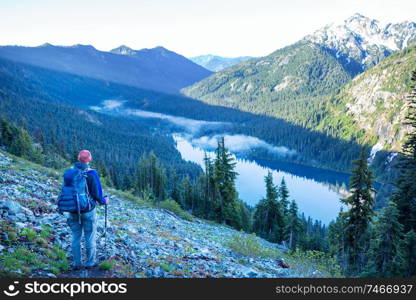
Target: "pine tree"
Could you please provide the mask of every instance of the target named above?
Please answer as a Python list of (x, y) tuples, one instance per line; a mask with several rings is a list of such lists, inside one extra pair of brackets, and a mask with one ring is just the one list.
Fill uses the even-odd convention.
[(251, 228), (251, 213), (247, 205), (242, 201), (238, 201), (240, 214), (241, 218), (241, 229), (246, 232), (250, 232)]
[(405, 234), (403, 238), (402, 245), (403, 256), (404, 262), (404, 276), (407, 277), (415, 277), (416, 275), (416, 233), (412, 230), (411, 230)]
[(327, 242), (329, 246), (328, 252), (332, 256), (337, 258), (338, 263), (343, 264), (345, 255), (344, 246), (344, 239), (345, 241), (344, 234), (345, 236), (344, 230), (345, 226), (343, 222), (344, 221), (343, 214), (343, 210), (341, 206), (340, 211), (335, 221), (331, 221), (328, 227)]
[(193, 187), (189, 178), (189, 176), (186, 176), (182, 182), (182, 189), (181, 187), (183, 194), (184, 208), (191, 211), (195, 208), (193, 206), (194, 204), (194, 198)]
[(1, 129), (0, 140), (1, 144), (7, 147), (10, 147), (11, 144), (14, 136), (14, 132), (13, 128), (14, 126), (9, 123), (6, 119), (2, 118), (1, 119), (0, 123)]
[(134, 190), (136, 194), (141, 194), (145, 191), (151, 192), (155, 196), (156, 201), (161, 201), (166, 199), (167, 191), (167, 178), (165, 170), (154, 153), (151, 153), (142, 157), (139, 162), (136, 172), (136, 182), (134, 186)]
[(12, 141), (9, 148), (10, 153), (14, 154), (14, 155), (28, 159), (30, 159), (31, 158), (34, 151), (33, 146), (33, 141), (31, 137), (25, 129), (21, 128), (16, 128), (16, 131)]
[(410, 95), (407, 99), (407, 111), (405, 125), (410, 126), (410, 132), (406, 135), (406, 139), (402, 147), (402, 150), (400, 162), (397, 166), (400, 172), (400, 174), (396, 184), (397, 191), (393, 194), (392, 199), (397, 205), (399, 212), (399, 221), (404, 227), (404, 232), (406, 233), (412, 230), (416, 232), (416, 186), (415, 182), (416, 174), (416, 70), (412, 75), (412, 91)]
[(298, 213), (298, 208), (296, 202), (292, 200), (289, 208), (288, 215), (287, 232), (289, 232), (289, 238), (288, 245), (290, 249), (295, 249), (298, 243), (298, 241), (299, 235), (302, 229), (302, 225), (299, 218)]
[(170, 193), (170, 197), (174, 200), (182, 207), (184, 207), (183, 193), (180, 182), (179, 177), (173, 169), (170, 172), (170, 178), (172, 185), (171, 191)]
[(236, 164), (232, 155), (225, 146), (224, 136), (218, 142), (214, 164), (214, 180), (219, 201), (218, 202), (217, 215), (219, 222), (227, 224), (238, 229), (241, 229), (241, 217), (238, 211), (238, 205), (237, 201), (238, 197), (237, 191), (235, 187), (235, 181), (237, 174), (234, 170)]
[(261, 200), (257, 206), (254, 216), (254, 220), (253, 229), (256, 233), (262, 237), (267, 239), (273, 242), (281, 242), (284, 237), (285, 224), (283, 216), (282, 209), (278, 201), (278, 194), (277, 189), (273, 182), (273, 177), (270, 170), (265, 178), (266, 192), (266, 198)]
[(214, 164), (211, 158), (210, 158), (205, 151), (204, 156), (204, 161), (205, 171), (201, 179), (203, 183), (203, 211), (204, 216), (208, 219), (214, 220), (218, 219), (217, 212), (219, 206), (220, 208), (219, 202), (214, 173)]
[(285, 216), (288, 214), (289, 206), (289, 191), (286, 184), (284, 177), (283, 177), (280, 184), (278, 192), (280, 199), (281, 206), (283, 210), (284, 211), (282, 211)]
[(345, 238), (344, 242), (347, 258), (347, 272), (350, 274), (357, 274), (361, 271), (363, 260), (363, 250), (368, 246), (368, 242), (364, 238), (373, 214), (374, 197), (373, 196), (374, 191), (373, 186), (373, 178), (372, 173), (368, 168), (367, 161), (367, 157), (363, 149), (358, 160), (353, 161), (353, 163), (356, 167), (352, 172), (352, 176), (350, 180), (350, 188), (351, 196), (340, 200), (348, 206), (349, 210), (343, 214), (345, 229)]
[(404, 254), (401, 248), (401, 236), (403, 227), (398, 220), (398, 212), (396, 204), (390, 200), (388, 205), (378, 216), (374, 231), (374, 239), (372, 240), (367, 271), (365, 272), (365, 276), (378, 277), (399, 277), (403, 274), (404, 262)]

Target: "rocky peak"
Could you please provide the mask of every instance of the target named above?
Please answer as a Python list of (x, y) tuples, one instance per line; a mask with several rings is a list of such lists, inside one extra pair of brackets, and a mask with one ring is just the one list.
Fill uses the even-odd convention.
[(416, 23), (407, 21), (399, 23), (392, 23), (384, 24), (377, 20), (370, 18), (358, 13), (341, 22), (329, 24), (309, 35), (305, 39), (321, 45), (330, 50), (347, 65), (352, 63), (356, 65), (355, 67), (361, 68), (360, 72), (378, 63), (384, 57), (395, 51), (400, 50), (406, 47), (410, 44), (416, 41)]
[(111, 50), (110, 52), (115, 54), (126, 55), (134, 55), (136, 51), (129, 47), (124, 45), (122, 45), (116, 48)]

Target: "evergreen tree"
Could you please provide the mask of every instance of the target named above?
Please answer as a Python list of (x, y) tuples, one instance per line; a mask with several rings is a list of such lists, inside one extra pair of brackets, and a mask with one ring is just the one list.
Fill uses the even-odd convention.
[(15, 128), (15, 133), (9, 148), (10, 153), (14, 154), (14, 155), (28, 159), (30, 159), (31, 158), (34, 151), (33, 146), (33, 141), (31, 137), (25, 129), (21, 128)]
[(277, 189), (273, 182), (273, 177), (270, 170), (265, 178), (266, 192), (266, 198), (261, 200), (257, 206), (255, 211), (254, 218), (253, 230), (259, 235), (273, 242), (281, 242), (284, 237), (285, 224), (283, 216), (282, 209), (278, 201), (278, 194)]
[(232, 155), (225, 146), (224, 136), (218, 141), (218, 145), (216, 151), (216, 157), (214, 163), (214, 179), (218, 198), (217, 217), (220, 222), (227, 224), (238, 229), (241, 229), (241, 217), (239, 213), (238, 202), (237, 204), (238, 195), (235, 186), (235, 181), (237, 174), (235, 171), (235, 161)]
[(1, 144), (7, 147), (10, 147), (11, 144), (13, 139), (14, 134), (13, 129), (14, 126), (9, 123), (6, 119), (2, 118), (0, 122), (1, 130), (1, 134), (0, 136), (1, 140)]
[(344, 246), (344, 239), (345, 241), (344, 234), (345, 236), (344, 230), (345, 226), (343, 222), (344, 221), (343, 214), (343, 209), (341, 208), (339, 213), (335, 221), (331, 221), (328, 227), (327, 242), (329, 246), (328, 253), (332, 256), (337, 258), (338, 263), (343, 264), (345, 255)]
[(292, 200), (289, 208), (288, 215), (287, 232), (289, 232), (289, 236), (288, 247), (291, 249), (295, 249), (298, 243), (299, 235), (301, 233), (302, 227), (298, 214), (298, 208), (296, 202)]
[(251, 213), (250, 209), (247, 205), (247, 204), (242, 201), (238, 201), (239, 207), (239, 211), (241, 218), (241, 229), (246, 232), (250, 232), (251, 230)]
[(368, 169), (367, 160), (367, 156), (363, 150), (358, 160), (353, 161), (353, 163), (356, 167), (352, 172), (352, 176), (350, 180), (350, 188), (351, 196), (340, 200), (349, 207), (349, 210), (343, 214), (345, 229), (345, 238), (344, 242), (347, 258), (347, 272), (350, 274), (357, 274), (361, 271), (363, 260), (363, 250), (368, 246), (368, 242), (364, 238), (373, 214), (374, 197), (373, 196), (374, 191), (373, 186), (373, 179), (372, 172)]
[(217, 213), (219, 205), (219, 202), (217, 190), (214, 173), (214, 164), (211, 158), (210, 158), (205, 151), (204, 156), (204, 166), (205, 172), (202, 178), (203, 186), (203, 211), (204, 216), (208, 219), (214, 220), (218, 219)]
[(377, 219), (374, 234), (374, 238), (371, 243), (368, 266), (365, 275), (375, 277), (399, 277), (403, 274), (404, 262), (404, 254), (401, 248), (401, 236), (403, 227), (398, 220), (398, 212), (396, 204), (394, 202), (390, 201), (388, 206), (380, 213)]
[(397, 205), (399, 212), (399, 221), (404, 227), (404, 232), (406, 233), (412, 230), (416, 232), (416, 186), (415, 182), (416, 174), (416, 70), (412, 75), (412, 91), (410, 95), (407, 99), (407, 104), (406, 125), (410, 126), (410, 131), (406, 136), (405, 144), (403, 144), (400, 162), (397, 166), (400, 172), (400, 174), (396, 184), (397, 191), (393, 194), (392, 199)]
[(139, 161), (136, 173), (136, 182), (134, 188), (136, 194), (143, 194), (144, 191), (151, 192), (154, 196), (157, 202), (166, 199), (167, 178), (165, 169), (161, 164), (155, 154), (153, 152), (148, 155), (143, 156)]
[(282, 211), (285, 216), (289, 215), (288, 214), (289, 206), (289, 191), (286, 184), (284, 177), (283, 177), (280, 184), (278, 192), (280, 199), (281, 206), (283, 211)]
[(184, 208), (192, 211), (194, 208), (194, 198), (193, 187), (190, 180), (188, 176), (186, 176), (182, 182), (182, 188), (184, 203)]
[(404, 276), (407, 277), (415, 277), (416, 275), (416, 233), (412, 230), (411, 230), (405, 234), (403, 238), (402, 245), (403, 256), (404, 262)]
[(180, 182), (179, 177), (173, 169), (170, 172), (170, 177), (172, 185), (171, 191), (170, 193), (170, 197), (174, 200), (182, 207), (184, 207), (183, 193)]

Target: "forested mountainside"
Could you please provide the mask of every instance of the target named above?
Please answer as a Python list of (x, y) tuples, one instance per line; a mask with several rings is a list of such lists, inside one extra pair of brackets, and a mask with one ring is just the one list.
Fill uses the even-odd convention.
[(401, 51), (396, 52), (382, 61), (376, 66), (355, 77), (352, 81), (342, 88), (339, 94), (332, 98), (328, 105), (326, 115), (320, 122), (318, 129), (343, 139), (351, 139), (355, 137), (363, 142), (375, 144), (375, 150), (389, 150), (398, 151), (403, 143), (404, 135), (411, 128), (403, 124), (406, 112), (405, 99), (411, 91), (411, 74), (416, 68), (416, 45), (412, 45)]
[(248, 60), (254, 58), (249, 56), (233, 57), (226, 57), (208, 54), (209, 55), (203, 55), (192, 57), (189, 59), (191, 60), (197, 64), (200, 65), (205, 68), (214, 72), (217, 72), (246, 60)]
[(284, 119), (295, 124), (307, 127), (312, 127), (320, 117), (320, 101), (333, 94), (343, 85), (350, 80), (351, 76), (337, 60), (329, 52), (310, 42), (300, 42), (279, 50), (265, 57), (247, 61), (217, 73), (183, 90), (186, 95), (199, 99), (211, 104), (221, 105), (255, 113)]
[(115, 49), (111, 52), (100, 51), (89, 45), (76, 45), (67, 47), (45, 44), (38, 47), (0, 46), (0, 57), (15, 61), (74, 74), (108, 81), (152, 90), (176, 93), (182, 88), (192, 84), (210, 75), (210, 71), (194, 63), (185, 57), (161, 47), (151, 49), (131, 50), (128, 55), (123, 51)]
[(379, 63), (382, 59), (395, 51), (402, 50), (416, 41), (416, 22), (405, 21), (400, 23), (391, 23), (385, 24), (357, 13), (343, 21), (327, 25), (304, 38), (304, 40), (316, 43), (327, 49), (344, 65), (347, 70), (353, 74), (357, 74)]
[[(116, 85), (64, 73), (19, 64), (1, 59), (0, 64), (0, 116), (18, 125), (26, 128), (40, 145), (48, 152), (48, 157), (54, 157), (49, 163), (55, 167), (60, 167), (73, 159), (73, 155), (81, 148), (88, 148), (93, 151), (98, 162), (105, 166), (116, 186), (122, 187), (128, 184), (129, 177), (134, 173), (139, 159), (146, 153), (154, 152), (163, 162), (168, 164), (172, 167), (182, 176), (188, 175), (194, 177), (201, 172), (200, 167), (182, 160), (180, 154), (176, 149), (172, 138), (154, 129), (158, 121), (133, 120), (100, 114), (90, 110), (85, 110), (86, 104), (96, 104), (109, 97), (134, 90), (131, 86), (124, 89)], [(138, 97), (141, 90), (135, 90)]]

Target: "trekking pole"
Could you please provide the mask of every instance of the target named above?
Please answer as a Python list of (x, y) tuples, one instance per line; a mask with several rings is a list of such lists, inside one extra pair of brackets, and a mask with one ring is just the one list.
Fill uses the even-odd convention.
[(104, 238), (104, 251), (106, 255), (107, 253), (107, 224), (108, 208), (108, 204), (105, 204), (105, 221)]

